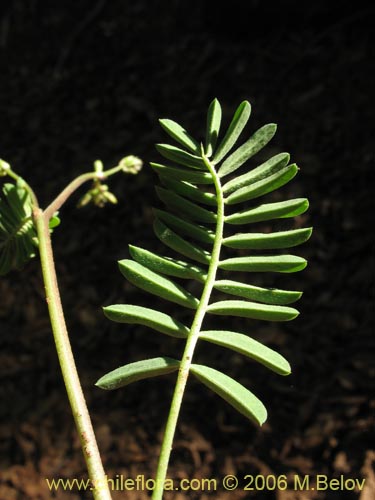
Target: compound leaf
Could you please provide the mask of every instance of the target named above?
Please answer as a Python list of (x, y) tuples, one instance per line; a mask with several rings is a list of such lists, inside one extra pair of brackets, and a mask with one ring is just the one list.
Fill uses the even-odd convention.
[[(157, 145), (157, 150), (170, 161), (171, 165), (151, 163), (151, 167), (159, 176), (162, 186), (157, 188), (157, 195), (167, 208), (155, 210), (154, 231), (158, 239), (178, 256), (163, 256), (135, 246), (129, 246), (133, 260), (120, 261), (120, 269), (130, 282), (149, 292), (194, 311), (189, 327), (170, 316), (157, 310), (127, 304), (105, 308), (105, 314), (114, 321), (141, 325), (173, 337), (185, 338), (187, 343), (181, 362), (168, 358), (158, 358), (130, 364), (106, 375), (99, 385), (108, 388), (115, 388), (141, 378), (176, 370), (181, 367), (176, 390), (181, 390), (182, 378), (190, 371), (203, 383), (221, 396), (239, 411), (255, 422), (262, 424), (267, 416), (266, 409), (257, 397), (239, 383), (221, 372), (203, 365), (191, 364), (192, 347), (200, 339), (225, 347), (254, 359), (279, 374), (286, 375), (290, 373), (289, 363), (278, 353), (241, 333), (220, 330), (200, 331), (207, 314), (271, 321), (290, 321), (298, 315), (298, 311), (288, 305), (300, 299), (302, 292), (262, 287), (256, 284), (257, 274), (253, 274), (254, 284), (231, 280), (231, 271), (292, 273), (301, 270), (307, 266), (306, 259), (290, 254), (272, 255), (266, 251), (290, 248), (305, 242), (311, 236), (311, 228), (289, 229), (273, 232), (266, 228), (252, 232), (249, 228), (236, 234), (226, 233), (226, 226), (246, 224), (291, 218), (305, 212), (308, 207), (307, 199), (301, 198), (256, 205), (226, 213), (230, 206), (258, 198), (283, 186), (297, 174), (299, 168), (294, 164), (288, 164), (291, 156), (287, 153), (277, 154), (241, 175), (236, 175), (236, 171), (265, 146), (275, 134), (276, 124), (268, 124), (257, 130), (245, 143), (233, 149), (250, 116), (251, 106), (246, 100), (238, 107), (223, 138), (218, 142), (222, 113), (220, 103), (215, 99), (211, 102), (207, 115), (205, 148), (180, 125), (169, 119), (160, 120), (162, 127), (181, 147), (164, 144)], [(191, 279), (199, 282), (200, 297), (196, 297), (196, 283), (184, 287), (167, 276), (179, 279)], [(219, 294), (228, 294), (233, 300), (212, 300), (213, 289)], [(241, 250), (241, 257), (223, 251), (224, 247)], [(243, 250), (265, 250), (267, 255), (253, 255)], [(223, 184), (222, 179), (230, 174), (230, 179)], [(3, 224), (13, 224), (11, 218)]]

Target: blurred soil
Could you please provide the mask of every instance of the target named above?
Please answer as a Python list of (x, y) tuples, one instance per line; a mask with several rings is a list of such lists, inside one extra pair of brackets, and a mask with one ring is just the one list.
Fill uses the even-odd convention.
[[(320, 1), (307, 4), (289, 0), (281, 3), (233, 0), (223, 7), (211, 1), (80, 1), (49, 2), (16, 0), (2, 4), (0, 24), (0, 154), (35, 187), (43, 206), (74, 176), (91, 169), (92, 162), (99, 157), (109, 168), (128, 153), (141, 156), (146, 164), (140, 176), (119, 178), (111, 184), (120, 204), (101, 210), (90, 207), (77, 211), (72, 200), (61, 210), (62, 223), (53, 238), (62, 296), (76, 359), (109, 477), (152, 477), (173, 387), (173, 376), (141, 382), (121, 391), (106, 393), (93, 385), (102, 374), (130, 361), (180, 352), (180, 343), (139, 328), (112, 324), (102, 316), (101, 306), (125, 301), (145, 305), (150, 299), (126, 283), (118, 271), (116, 261), (128, 256), (128, 243), (159, 250), (152, 233), (152, 207), (158, 204), (154, 189), (155, 178), (147, 163), (158, 158), (153, 145), (165, 139), (156, 119), (169, 116), (202, 137), (207, 106), (214, 96), (221, 100), (226, 124), (240, 100), (249, 99), (253, 108), (250, 130), (270, 121), (280, 125), (268, 153), (289, 150), (302, 171), (281, 193), (286, 197), (308, 196), (311, 210), (295, 223), (314, 226), (313, 238), (297, 252), (309, 259), (309, 267), (299, 275), (277, 277), (275, 284), (304, 290), (298, 319), (285, 325), (238, 321), (237, 326), (282, 353), (291, 363), (294, 373), (285, 379), (250, 361), (217, 347), (200, 348), (197, 357), (237, 378), (263, 400), (270, 414), (267, 423), (259, 430), (212, 393), (191, 380), (184, 403), (169, 472), (170, 478), (222, 478), (229, 473), (239, 476), (241, 489), (166, 494), (166, 499), (365, 500), (375, 499), (374, 382), (374, 195), (370, 169), (374, 164), (373, 131), (374, 101), (370, 91), (374, 88), (373, 43), (371, 36), (375, 11), (360, 2), (335, 5)], [(57, 362), (46, 309), (39, 267), (36, 259), (19, 273), (13, 272), (0, 281), (0, 500), (90, 499), (89, 492), (49, 492), (44, 478), (85, 478), (86, 473)], [(364, 491), (293, 491), (294, 475), (310, 475), (312, 482), (317, 474), (366, 480)], [(243, 491), (246, 474), (286, 475), (290, 485), (286, 491)], [(114, 492), (114, 498), (148, 499), (146, 491)]]

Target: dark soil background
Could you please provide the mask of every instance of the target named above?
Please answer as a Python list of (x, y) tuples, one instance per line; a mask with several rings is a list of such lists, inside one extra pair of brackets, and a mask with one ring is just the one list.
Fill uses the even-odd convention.
[[(281, 192), (287, 197), (308, 196), (312, 208), (295, 223), (316, 228), (310, 242), (296, 251), (310, 260), (305, 272), (277, 281), (304, 291), (298, 320), (285, 324), (243, 322), (238, 327), (280, 351), (291, 363), (294, 373), (285, 379), (260, 366), (217, 347), (199, 349), (197, 357), (239, 379), (264, 401), (270, 413), (267, 423), (259, 430), (219, 398), (191, 380), (181, 415), (169, 475), (174, 478), (221, 478), (227, 474), (237, 474), (243, 487), (245, 474), (287, 475), (291, 482), (288, 491), (189, 492), (166, 495), (166, 499), (249, 498), (288, 500), (345, 499), (369, 500), (375, 497), (374, 386), (374, 247), (373, 198), (370, 169), (374, 162), (373, 100), (370, 91), (374, 88), (373, 25), (375, 10), (356, 3), (232, 1), (222, 6), (213, 1), (77, 1), (51, 2), (16, 0), (2, 4), (0, 27), (0, 155), (33, 185), (44, 206), (75, 176), (91, 169), (92, 162), (100, 157), (108, 168), (129, 153), (143, 158), (146, 166), (137, 177), (118, 177), (110, 184), (119, 199), (118, 207), (76, 209), (73, 199), (61, 210), (62, 222), (53, 237), (62, 296), (77, 363), (109, 476), (153, 477), (158, 449), (173, 388), (173, 376), (141, 382), (121, 391), (106, 393), (93, 385), (104, 372), (134, 360), (179, 352), (179, 343), (141, 328), (112, 324), (102, 315), (101, 306), (120, 302), (147, 303), (150, 299), (126, 283), (118, 271), (116, 261), (128, 256), (127, 243), (158, 250), (152, 231), (152, 207), (158, 204), (154, 189), (156, 178), (147, 163), (158, 158), (153, 145), (166, 139), (156, 120), (161, 117), (173, 118), (199, 137), (204, 133), (206, 108), (214, 96), (221, 100), (226, 124), (240, 101), (248, 99), (254, 107), (247, 134), (268, 121), (279, 123), (278, 133), (267, 152), (290, 151), (301, 169), (298, 177)], [(51, 335), (38, 262), (35, 258), (21, 273), (13, 272), (0, 280), (0, 500), (91, 498), (77, 491), (49, 493), (44, 478), (87, 477), (61, 377)], [(327, 477), (367, 478), (364, 491), (292, 491), (295, 474)], [(147, 492), (114, 493), (114, 498), (146, 499)]]

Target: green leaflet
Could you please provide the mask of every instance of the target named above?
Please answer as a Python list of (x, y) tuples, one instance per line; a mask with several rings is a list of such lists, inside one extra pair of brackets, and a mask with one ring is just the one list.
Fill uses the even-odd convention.
[(116, 322), (123, 323), (137, 324), (145, 326), (170, 336), (180, 338), (186, 338), (189, 332), (189, 328), (165, 313), (162, 313), (156, 310), (139, 306), (127, 304), (123, 304), (119, 305), (113, 305), (102, 308), (106, 317)]
[(228, 196), (225, 201), (228, 205), (250, 200), (269, 193), (288, 183), (298, 172), (298, 168), (295, 164), (291, 164), (270, 176), (251, 185), (239, 189)]
[(312, 228), (305, 228), (271, 233), (242, 233), (234, 235), (223, 240), (223, 245), (231, 248), (244, 249), (279, 249), (297, 246), (308, 240), (312, 232)]
[(188, 308), (195, 309), (199, 303), (198, 299), (197, 299), (182, 287), (171, 280), (164, 277), (150, 270), (144, 266), (138, 263), (128, 259), (126, 259), (119, 262), (119, 267), (122, 274), (134, 285), (148, 292)]
[(156, 191), (160, 200), (164, 202), (167, 206), (177, 210), (182, 213), (186, 215), (191, 219), (196, 220), (200, 222), (208, 222), (212, 223), (216, 222), (217, 217), (215, 213), (199, 206), (172, 192), (163, 188), (157, 187)]
[(309, 205), (308, 200), (304, 198), (300, 198), (298, 199), (294, 199), (282, 202), (263, 204), (257, 207), (230, 215), (226, 216), (225, 221), (230, 224), (237, 225), (249, 223), (261, 222), (281, 218), (288, 218), (300, 215), (308, 209)]
[(213, 314), (222, 315), (237, 316), (260, 320), (275, 321), (288, 321), (297, 317), (299, 313), (296, 309), (290, 307), (264, 304), (253, 302), (238, 300), (230, 300), (226, 301), (220, 301), (209, 305), (206, 311)]
[(174, 121), (169, 119), (160, 119), (159, 122), (163, 128), (169, 135), (183, 146), (191, 151), (196, 154), (200, 154), (200, 146), (198, 142), (190, 136), (184, 128), (180, 125)]
[(226, 159), (218, 171), (219, 176), (223, 177), (233, 172), (243, 165), (246, 161), (258, 152), (271, 140), (275, 133), (277, 128), (276, 124), (266, 124), (258, 130), (239, 148)]
[(263, 163), (259, 166), (242, 175), (236, 177), (230, 181), (226, 183), (223, 187), (224, 194), (228, 195), (233, 192), (245, 186), (252, 184), (268, 177), (283, 168), (288, 164), (290, 157), (289, 153), (280, 153)]
[(190, 243), (179, 236), (174, 232), (169, 229), (164, 223), (157, 219), (154, 223), (154, 231), (157, 237), (167, 246), (187, 257), (188, 257), (200, 263), (208, 264), (210, 259), (210, 253), (204, 250), (197, 246)]
[(173, 259), (169, 257), (161, 257), (147, 250), (135, 246), (129, 245), (129, 250), (133, 259), (148, 268), (156, 272), (184, 279), (195, 279), (201, 282), (205, 282), (206, 276), (204, 270), (199, 267), (183, 261)]
[(291, 291), (269, 288), (264, 288), (230, 280), (217, 280), (214, 285), (214, 288), (228, 294), (244, 298), (258, 302), (277, 305), (283, 305), (292, 303), (300, 299), (302, 292), (296, 291)]
[(106, 390), (111, 390), (128, 385), (136, 381), (161, 375), (171, 373), (178, 370), (180, 362), (174, 359), (166, 357), (160, 357), (151, 359), (144, 360), (128, 364), (112, 371), (100, 378), (95, 385)]
[(154, 223), (154, 231), (159, 240), (164, 243), (168, 247), (183, 255), (203, 264), (208, 264), (210, 260), (210, 253), (197, 246), (190, 243), (179, 236), (168, 227), (162, 222), (160, 220), (156, 219)]
[(267, 413), (266, 409), (260, 400), (246, 388), (232, 378), (217, 370), (202, 365), (192, 364), (190, 370), (197, 379), (220, 396), (231, 405), (239, 412), (257, 424), (262, 425), (265, 421), (267, 417)]
[(213, 180), (211, 174), (208, 172), (201, 172), (189, 170), (185, 168), (180, 167), (166, 166), (161, 164), (155, 163), (150, 163), (150, 165), (159, 175), (167, 178), (171, 178), (177, 180), (191, 182), (198, 184), (212, 184)]
[(273, 371), (284, 376), (290, 374), (291, 370), (289, 363), (285, 358), (275, 351), (255, 340), (243, 334), (230, 331), (201, 331), (199, 339), (207, 341), (228, 348), (251, 358), (259, 362)]
[(249, 101), (243, 101), (239, 106), (236, 111), (227, 131), (224, 137), (218, 147), (213, 159), (213, 164), (218, 164), (226, 155), (230, 150), (237, 140), (242, 131), (246, 124), (250, 116), (251, 111), (251, 107)]
[(211, 230), (209, 230), (202, 226), (189, 222), (185, 221), (182, 219), (165, 211), (156, 209), (155, 212), (158, 218), (163, 221), (169, 224), (169, 225), (183, 234), (191, 237), (203, 243), (212, 244), (215, 237), (215, 233)]
[(207, 115), (206, 138), (205, 149), (207, 158), (210, 158), (214, 152), (218, 137), (220, 128), (222, 112), (221, 110), (221, 106), (218, 100), (214, 99), (211, 103), (209, 107)]
[(59, 226), (61, 221), (58, 215), (58, 212), (56, 212), (51, 218), (49, 222), (49, 227), (50, 229), (54, 229), (55, 227)]
[(179, 148), (166, 144), (157, 144), (156, 148), (160, 154), (161, 154), (166, 158), (181, 165), (201, 170), (205, 168), (204, 162), (201, 157), (198, 157)]
[(265, 271), (288, 273), (300, 271), (306, 267), (307, 263), (305, 259), (294, 255), (280, 255), (278, 256), (262, 256), (240, 257), (227, 259), (219, 263), (219, 268), (226, 270), (239, 271), (248, 271), (267, 272)]
[(162, 179), (169, 190), (178, 194), (193, 201), (207, 205), (217, 207), (216, 194), (208, 192), (204, 192), (194, 185), (187, 182), (182, 181), (178, 181), (162, 177)]

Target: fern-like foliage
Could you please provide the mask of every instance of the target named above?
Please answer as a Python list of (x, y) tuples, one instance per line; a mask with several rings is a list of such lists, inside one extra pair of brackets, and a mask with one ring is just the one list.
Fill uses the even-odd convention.
[[(30, 259), (36, 255), (36, 250), (38, 245), (37, 234), (32, 218), (32, 202), (29, 194), (20, 180), (17, 184), (9, 183), (4, 183), (2, 190), (2, 195), (0, 198), (0, 276), (7, 274), (10, 270), (20, 268)], [(56, 215), (50, 220), (50, 229), (56, 227), (60, 221)]]
[[(160, 311), (131, 304), (115, 305), (104, 308), (107, 317), (118, 322), (144, 325), (164, 334), (186, 340), (186, 348), (181, 360), (161, 357), (129, 364), (107, 374), (96, 383), (103, 389), (113, 389), (141, 379), (182, 369), (187, 370), (250, 419), (261, 424), (265, 421), (267, 413), (261, 401), (246, 388), (219, 370), (203, 365), (193, 364), (192, 357), (197, 341), (209, 342), (231, 349), (255, 360), (282, 375), (290, 374), (290, 364), (281, 355), (242, 332), (215, 330), (205, 331), (202, 326), (206, 315), (236, 316), (271, 321), (287, 321), (297, 317), (298, 311), (288, 305), (300, 298), (301, 292), (261, 287), (253, 283), (258, 272), (290, 273), (302, 270), (306, 265), (305, 259), (283, 251), (305, 242), (311, 235), (312, 228), (294, 229), (269, 233), (251, 232), (249, 224), (293, 217), (307, 211), (308, 201), (304, 198), (262, 203), (261, 198), (289, 182), (298, 173), (298, 166), (289, 162), (290, 154), (280, 153), (239, 176), (234, 173), (266, 145), (275, 134), (276, 125), (268, 124), (259, 129), (238, 149), (232, 150), (249, 118), (251, 107), (247, 101), (240, 104), (226, 132), (220, 140), (221, 106), (215, 98), (208, 109), (206, 138), (204, 146), (190, 136), (185, 129), (173, 121), (166, 119), (160, 120), (163, 129), (179, 145), (159, 144), (155, 147), (168, 162), (150, 164), (154, 171), (159, 175), (162, 186), (157, 187), (157, 193), (166, 208), (157, 210), (154, 228), (155, 235), (172, 251), (173, 256), (161, 256), (139, 247), (130, 246), (131, 258), (119, 262), (121, 272), (133, 284), (147, 292), (192, 310), (192, 322), (187, 326), (175, 318)], [(200, 296), (195, 296), (173, 278), (199, 281), (202, 289)], [(224, 248), (241, 250), (241, 256), (222, 257)], [(250, 283), (240, 281), (235, 275), (239, 273), (250, 273)], [(212, 299), (218, 292), (223, 294), (222, 300)], [(245, 226), (245, 232), (235, 231), (240, 224)], [(252, 204), (241, 209), (241, 204), (250, 200)]]

